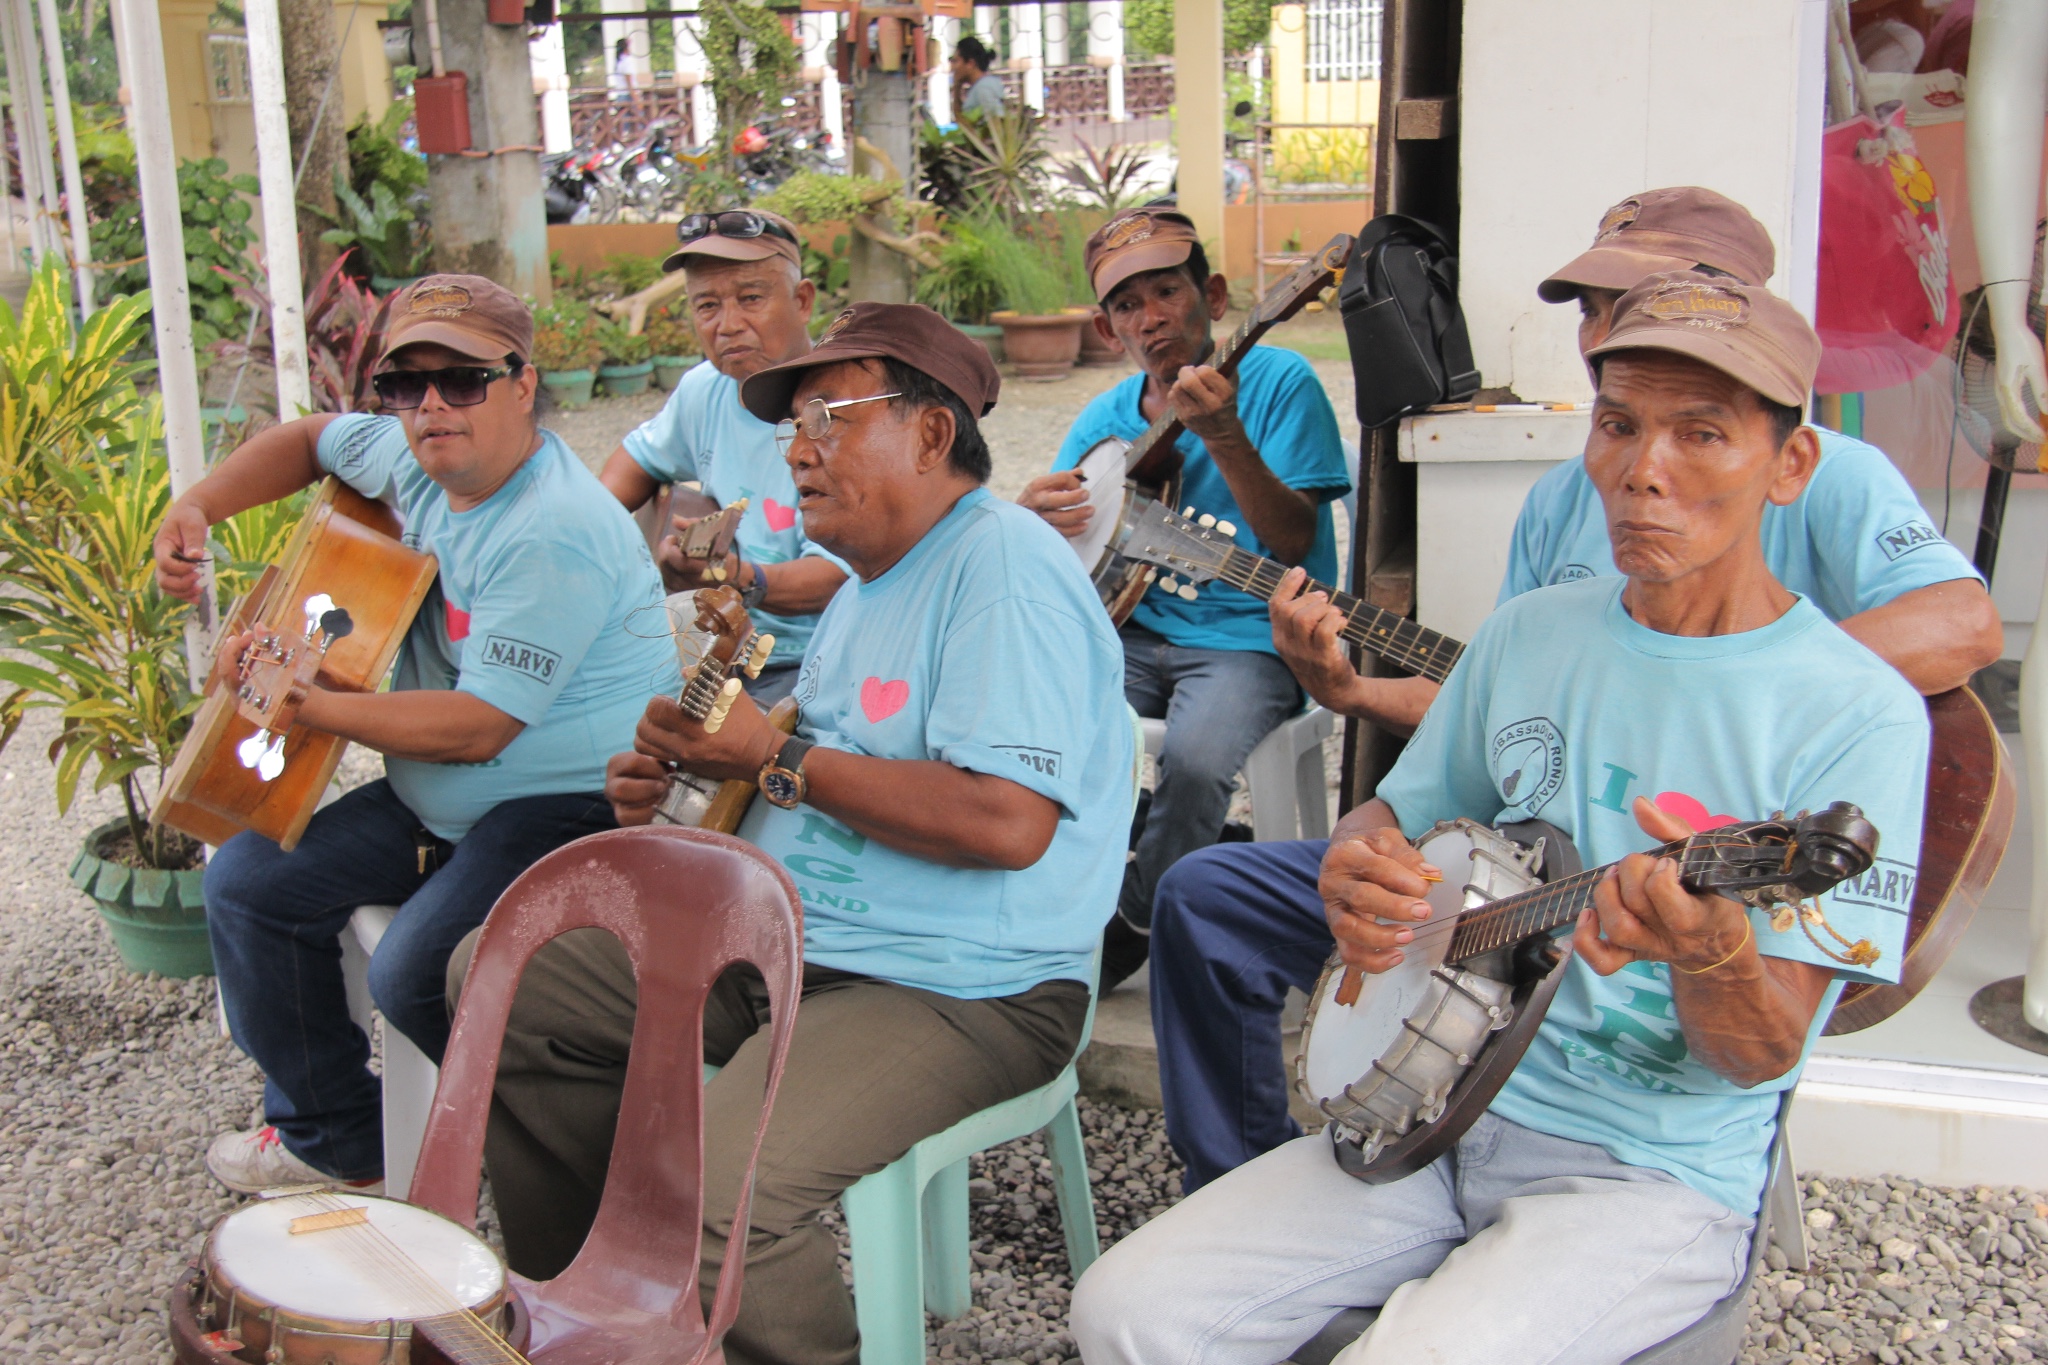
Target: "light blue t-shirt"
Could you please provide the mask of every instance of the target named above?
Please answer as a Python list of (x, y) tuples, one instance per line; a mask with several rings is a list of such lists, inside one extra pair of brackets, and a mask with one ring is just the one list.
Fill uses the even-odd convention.
[(649, 695), (681, 689), (677, 652), (665, 631), (662, 587), (645, 542), (629, 515), (557, 436), (543, 431), (540, 447), (498, 491), (477, 507), (459, 513), (412, 456), (399, 418), (352, 413), (329, 423), (318, 440), (317, 462), (359, 492), (392, 505), (404, 520), (403, 542), (438, 558), (438, 576), (407, 635), (398, 660), (394, 689), (464, 690), (512, 716), (526, 726), (497, 757), (481, 764), (433, 763), (386, 757), (386, 774), (395, 792), (436, 836), (457, 842), (490, 809), (509, 798), (603, 791), (606, 760), (629, 748)]
[[(1919, 849), (1929, 731), (1924, 704), (1896, 670), (1834, 626), (1805, 598), (1765, 628), (1727, 636), (1681, 637), (1657, 633), (1632, 620), (1620, 600), (1627, 580), (1603, 578), (1538, 589), (1502, 605), (1480, 628), (1377, 795), (1392, 806), (1411, 840), (1440, 820), (1465, 817), (1491, 824), (1541, 817), (1569, 835), (1589, 869), (1654, 846), (1632, 817), (1632, 800), (1643, 795), (1701, 828), (1848, 801), (1860, 806), (1880, 833), (1878, 859), (1869, 873), (1821, 897), (1829, 923), (1851, 942), (1866, 936), (1882, 955), (1866, 973), (1827, 960), (1798, 927), (1779, 934), (1759, 911), (1750, 917), (1762, 953), (1821, 965), (1850, 980), (1897, 980)], [(1757, 1209), (1778, 1096), (1796, 1082), (1799, 1071), (1745, 1090), (1692, 1057), (1675, 1012), (1669, 966), (1638, 962), (1605, 979), (1574, 958), (1535, 1039), (1491, 1108), (1534, 1130), (1601, 1146), (1622, 1162), (1665, 1170), (1742, 1215)], [(1839, 978), (1823, 998), (1806, 1043), (1809, 1052), (1842, 987)]]
[[(665, 484), (697, 480), (704, 492), (724, 507), (744, 497), (751, 500), (734, 537), (739, 557), (761, 564), (782, 563), (807, 555), (820, 556), (845, 569), (844, 563), (804, 537), (793, 478), (774, 438), (774, 426), (752, 415), (739, 402), (737, 382), (706, 361), (690, 369), (677, 384), (659, 412), (625, 437), (623, 446), (648, 475)], [(786, 616), (756, 608), (749, 611), (756, 629), (776, 635), (772, 664), (799, 663), (818, 620), (816, 615)]]
[[(1310, 364), (1296, 352), (1257, 345), (1247, 352), (1237, 372), (1239, 414), (1251, 443), (1281, 482), (1318, 499), (1316, 539), (1302, 565), (1320, 582), (1335, 582), (1337, 573), (1334, 526), (1329, 503), (1342, 497), (1351, 486), (1334, 411)], [(1181, 647), (1276, 652), (1266, 603), (1218, 580), (1202, 585), (1192, 603), (1160, 590), (1146, 594), (1133, 614), (1132, 621)], [(1132, 441), (1150, 425), (1139, 409), (1146, 376), (1140, 372), (1098, 396), (1085, 407), (1069, 431), (1052, 466), (1055, 471), (1074, 467), (1093, 445), (1110, 436)], [(1268, 558), (1273, 552), (1258, 539), (1200, 438), (1184, 430), (1175, 442), (1185, 459), (1180, 503), (1237, 525), (1236, 545)]]
[[(1780, 583), (1809, 598), (1832, 620), (1839, 621), (1884, 604), (1909, 591), (1953, 580), (1980, 577), (1966, 557), (1938, 533), (1900, 471), (1878, 447), (1819, 427), (1820, 460), (1806, 489), (1791, 505), (1764, 507), (1761, 531), (1765, 562)], [(1588, 577), (1617, 575), (1602, 502), (1580, 455), (1547, 472), (1530, 491), (1516, 520), (1508, 567), (1496, 604), (1536, 587)]]
[(740, 831), (789, 870), (803, 898), (806, 961), (961, 998), (1005, 997), (1053, 979), (1088, 980), (1090, 960), (1121, 886), (1131, 810), (1133, 741), (1123, 696), (1123, 650), (1070, 546), (1036, 515), (979, 489), (969, 493), (895, 565), (873, 581), (849, 580), (824, 612), (793, 693), (802, 708), (798, 735), (826, 748), (891, 759), (930, 760), (1009, 779), (1057, 803), (1060, 813), (1050, 846), (1034, 865), (1018, 871), (949, 867), (885, 847), (805, 805), (786, 811), (757, 800)]

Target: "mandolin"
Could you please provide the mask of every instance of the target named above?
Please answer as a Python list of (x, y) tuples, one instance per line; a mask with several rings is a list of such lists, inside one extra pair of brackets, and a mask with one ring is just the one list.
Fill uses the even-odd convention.
[[(1446, 874), (1427, 897), (1433, 912), (1393, 969), (1366, 977), (1334, 953), (1311, 998), (1296, 1066), (1296, 1089), (1326, 1117), (1340, 1167), (1370, 1184), (1396, 1180), (1421, 1169), (1451, 1147), (1486, 1109), (1530, 1045), (1569, 964), (1569, 945), (1551, 937), (1592, 905), (1595, 889), (1614, 864), (1539, 881), (1549, 840), (1538, 836), (1529, 847), (1472, 820), (1439, 822), (1415, 846)], [(1852, 804), (1837, 802), (1820, 812), (1726, 825), (1666, 844), (1655, 852), (1678, 863), (1680, 882), (1695, 894), (1719, 894), (1759, 909), (1789, 907), (1778, 920), (1788, 932), (1796, 921), (1810, 935), (1826, 921), (1801, 904), (1872, 867), (1879, 833)], [(1864, 966), (1876, 960), (1877, 949), (1858, 941), (1835, 955)]]
[[(685, 684), (677, 700), (685, 714), (702, 723), (708, 733), (717, 733), (743, 687), (741, 677), (755, 678), (774, 648), (775, 636), (755, 633), (737, 590), (724, 586), (698, 591), (693, 598), (696, 638), (688, 640), (679, 632), (678, 647), (684, 654)], [(672, 823), (730, 833), (737, 829), (758, 790), (754, 781), (705, 779), (684, 771), (675, 771), (669, 792), (656, 811), (656, 818)], [(787, 696), (770, 707), (766, 720), (784, 733), (794, 733), (799, 706)]]
[(254, 830), (293, 849), (329, 785), (348, 741), (295, 724), (297, 712), (309, 688), (369, 692), (381, 685), (438, 570), (435, 558), (401, 544), (397, 514), (330, 477), (324, 482), (282, 556), (226, 615), (222, 639), (254, 630), (259, 638), (231, 677), (216, 669), (186, 739), (165, 775), (150, 818), (215, 846), (244, 830)]
[[(722, 509), (713, 500), (691, 487), (664, 484), (633, 516), (647, 540), (650, 551), (658, 557), (661, 541), (675, 534), (683, 557), (710, 562), (705, 576), (715, 582), (723, 581), (725, 570), (722, 562), (733, 545), (741, 519), (751, 503), (745, 497)], [(694, 518), (682, 531), (674, 530), (672, 518), (677, 515)]]
[[(1927, 698), (1931, 739), (1922, 836), (1900, 981), (1892, 986), (1853, 982), (1845, 988), (1824, 1029), (1829, 1036), (1855, 1032), (1882, 1021), (1911, 1002), (1946, 962), (1988, 889), (2010, 838), (2016, 799), (2008, 758), (1991, 719), (1973, 691), (1959, 688)], [(1125, 559), (1165, 573), (1168, 590), (1202, 582), (1220, 581), (1270, 602), (1287, 568), (1232, 544), (1235, 528), (1210, 516), (1179, 515), (1155, 501), (1136, 508), (1116, 549)], [(1312, 580), (1303, 591), (1322, 591), (1348, 618), (1340, 633), (1350, 642), (1414, 674), (1441, 684), (1464, 651), (1462, 642)]]
[[(1070, 541), (1090, 575), (1114, 623), (1122, 625), (1151, 586), (1154, 574), (1145, 565), (1128, 562), (1114, 547), (1140, 503), (1157, 499), (1179, 503), (1181, 453), (1175, 443), (1185, 427), (1169, 406), (1132, 442), (1107, 437), (1086, 451), (1076, 468), (1094, 513), (1083, 531)], [(1272, 328), (1291, 318), (1336, 281), (1350, 258), (1355, 239), (1341, 233), (1269, 290), (1237, 330), (1216, 349), (1206, 363), (1226, 376), (1232, 376), (1246, 353)]]

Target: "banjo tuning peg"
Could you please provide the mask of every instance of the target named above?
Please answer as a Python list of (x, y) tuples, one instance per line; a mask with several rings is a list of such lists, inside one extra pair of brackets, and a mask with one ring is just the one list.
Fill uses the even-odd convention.
[(1192, 519), (1196, 513), (1194, 506), (1190, 505), (1183, 509), (1182, 518)]
[(1218, 520), (1215, 525), (1215, 529), (1225, 537), (1234, 539), (1238, 533), (1235, 525), (1229, 522)]
[(764, 633), (755, 637), (750, 655), (742, 670), (749, 679), (757, 678), (775, 646), (776, 638), (772, 633)]
[(738, 678), (729, 678), (722, 686), (704, 721), (704, 728), (707, 734), (716, 734), (721, 728), (742, 686)]
[(1217, 525), (1217, 520), (1213, 515), (1204, 513), (1197, 520), (1197, 525), (1205, 529), (1211, 528)]
[(1195, 601), (1198, 596), (1197, 588), (1192, 584), (1182, 584), (1177, 591), (1177, 595), (1185, 601)]

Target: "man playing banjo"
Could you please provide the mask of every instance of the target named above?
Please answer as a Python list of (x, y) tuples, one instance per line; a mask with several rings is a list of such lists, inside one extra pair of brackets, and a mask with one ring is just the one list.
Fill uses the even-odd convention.
[[(841, 314), (809, 354), (752, 375), (740, 390), (750, 412), (780, 423), (809, 532), (854, 569), (812, 636), (794, 695), (803, 707), (798, 733), (786, 737), (743, 695), (714, 735), (665, 696), (648, 703), (634, 751), (613, 759), (607, 789), (623, 824), (647, 823), (676, 766), (709, 778), (761, 781), (762, 793), (738, 831), (786, 867), (804, 900), (804, 999), (757, 1173), (749, 1230), (730, 1226), (756, 1123), (769, 1048), (765, 986), (752, 971), (722, 977), (705, 1010), (705, 1061), (724, 1067), (705, 1087), (705, 1304), (733, 1244), (747, 1255), (745, 1296), (723, 1352), (734, 1364), (852, 1365), (860, 1351), (853, 1306), (819, 1213), (852, 1184), (964, 1117), (1051, 1081), (1074, 1056), (1088, 1012), (1090, 962), (1122, 876), (1134, 751), (1116, 639), (1077, 557), (1035, 517), (987, 493), (990, 455), (978, 427), (1000, 385), (986, 352), (922, 306), (861, 303)], [(511, 1267), (528, 1277), (552, 1277), (575, 1257), (602, 1192), (637, 1005), (626, 952), (603, 931), (576, 931), (541, 949), (519, 985), (500, 1062), (486, 1155)]]
[[(1089, 529), (1089, 496), (1073, 469), (1093, 446), (1108, 438), (1133, 440), (1169, 406), (1186, 425), (1176, 444), (1184, 459), (1182, 501), (1239, 526), (1242, 546), (1330, 581), (1337, 565), (1330, 504), (1351, 486), (1333, 409), (1309, 363), (1293, 351), (1257, 346), (1245, 355), (1234, 380), (1213, 369), (1213, 323), (1225, 316), (1229, 293), (1223, 276), (1212, 272), (1191, 220), (1174, 211), (1147, 207), (1117, 217), (1090, 236), (1084, 260), (1102, 308), (1093, 325), (1118, 340), (1144, 371), (1092, 400), (1066, 435), (1052, 473), (1031, 481), (1018, 500), (1071, 538)], [(1275, 653), (1265, 606), (1246, 592), (1215, 582), (1190, 601), (1163, 591), (1148, 593), (1123, 630), (1126, 699), (1139, 714), (1168, 720), (1153, 799), (1105, 942), (1102, 987), (1109, 990), (1144, 962), (1158, 878), (1181, 857), (1218, 840), (1237, 774), (1258, 742), (1302, 707), (1301, 689)]]
[[(629, 510), (639, 509), (661, 485), (693, 480), (723, 508), (748, 499), (721, 581), (739, 589), (756, 630), (775, 635), (775, 651), (746, 690), (765, 706), (789, 693), (819, 612), (847, 578), (843, 565), (805, 537), (791, 476), (774, 439), (774, 426), (751, 415), (739, 401), (740, 385), (753, 374), (807, 353), (815, 285), (803, 277), (796, 230), (785, 219), (756, 209), (686, 216), (678, 225), (679, 249), (662, 262), (664, 270), (686, 273), (685, 303), (706, 361), (684, 375), (658, 414), (626, 436), (599, 477)], [(710, 585), (706, 564), (682, 556), (675, 536), (663, 536), (657, 553), (670, 587), (680, 592)], [(686, 528), (690, 519), (678, 516), (677, 530)]]
[[(1185, 1166), (1188, 1191), (1299, 1134), (1288, 1108), (1279, 1054), (1281, 1009), (1289, 988), (1309, 989), (1333, 946), (1316, 882), (1326, 840), (1224, 845), (1194, 853), (1163, 879), (1155, 901), (1151, 990), (1169, 1135)], [(1813, 477), (1793, 503), (1765, 507), (1761, 534), (1765, 561), (1775, 575), (1930, 695), (1959, 685), (2002, 651), (1998, 612), (1968, 560), (1929, 526), (1914, 492), (1882, 451), (1839, 433), (1813, 428), (1820, 452)], [(1600, 345), (1622, 292), (1649, 272), (1693, 268), (1761, 286), (1773, 270), (1773, 249), (1765, 229), (1737, 203), (1706, 189), (1681, 187), (1645, 191), (1607, 210), (1592, 246), (1541, 283), (1541, 298), (1581, 304), (1581, 349)], [(1322, 593), (1304, 593), (1298, 574), (1277, 593), (1271, 612), (1274, 643), (1307, 691), (1325, 707), (1407, 735), (1438, 691), (1421, 677), (1361, 676), (1338, 633), (1344, 617)], [(1516, 525), (1500, 603), (1542, 585), (1616, 574), (1605, 515), (1582, 458), (1548, 471), (1529, 494)]]
[[(1573, 841), (1587, 866), (1619, 860), (1578, 922), (1555, 1000), (1506, 1084), (1450, 1152), (1405, 1179), (1368, 1185), (1340, 1169), (1328, 1134), (1298, 1138), (1213, 1181), (1112, 1249), (1076, 1286), (1072, 1330), (1089, 1365), (1171, 1360), (1186, 1365), (1266, 1365), (1285, 1358), (1343, 1308), (1379, 1308), (1377, 1322), (1339, 1358), (1347, 1365), (1414, 1362), (1619, 1362), (1689, 1326), (1741, 1279), (1777, 1110), (1845, 979), (1896, 980), (1920, 828), (1929, 727), (1921, 701), (1900, 674), (1771, 575), (1759, 535), (1765, 507), (1790, 505), (1815, 472), (1819, 441), (1798, 419), (1821, 349), (1806, 321), (1763, 289), (1697, 273), (1669, 273), (1640, 282), (1617, 303), (1609, 337), (1588, 352), (1599, 382), (1584, 467), (1601, 500), (1619, 577), (1581, 578), (1514, 597), (1482, 626), (1377, 796), (1339, 822), (1320, 886), (1345, 962), (1370, 974), (1393, 971), (1426, 933), (1431, 868), (1410, 842), (1442, 820), (1549, 821)], [(1875, 946), (1874, 963), (1851, 969), (1813, 926), (1779, 932), (1769, 915), (1680, 885), (1676, 863), (1640, 851), (1699, 829), (1841, 801), (1860, 804), (1880, 832), (1883, 873), (1827, 893), (1825, 919), (1841, 939)]]
[[(439, 577), (407, 634), (390, 691), (360, 694), (311, 691), (297, 719), (385, 754), (387, 774), (319, 811), (292, 852), (251, 831), (232, 838), (206, 866), (205, 891), (213, 949), (233, 1039), (265, 1071), (265, 1126), (216, 1139), (206, 1157), (212, 1174), (238, 1192), (325, 1182), (380, 1189), (383, 1157), (379, 1080), (369, 1071), (369, 1041), (349, 1016), (338, 939), (360, 905), (400, 905), (369, 968), (370, 991), (385, 1019), (437, 1061), (449, 1036), (443, 984), (447, 956), (523, 869), (556, 846), (615, 825), (602, 791), (606, 759), (630, 738), (649, 689), (674, 693), (681, 684), (674, 646), (644, 622), (661, 620), (661, 588), (643, 537), (573, 453), (536, 423), (531, 314), (513, 294), (480, 276), (437, 275), (416, 283), (396, 302), (375, 385), (388, 416), (317, 414), (273, 428), (245, 443), (173, 505), (154, 541), (158, 581), (168, 593), (195, 600), (210, 524), (293, 493), (329, 473), (402, 511), (405, 543), (437, 557)], [(252, 636), (222, 642), (220, 667), (230, 667)]]

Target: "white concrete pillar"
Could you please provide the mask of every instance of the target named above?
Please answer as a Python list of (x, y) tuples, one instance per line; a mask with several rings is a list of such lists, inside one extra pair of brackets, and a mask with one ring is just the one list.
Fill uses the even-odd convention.
[(1011, 68), (1023, 70), (1024, 101), (1030, 108), (1042, 112), (1045, 108), (1044, 85), (1044, 5), (1035, 3), (1014, 5), (1010, 10), (1012, 52), (1009, 57)]
[[(688, 17), (672, 19), (677, 82), (689, 89), (693, 138), (699, 144), (710, 143), (716, 131), (716, 108), (714, 95), (708, 82), (709, 68), (701, 43), (702, 20), (693, 14)], [(694, 0), (682, 0), (673, 7), (693, 11), (697, 8)]]
[(942, 126), (954, 122), (952, 103), (952, 80), (949, 59), (960, 38), (961, 24), (958, 19), (935, 15), (929, 22), (929, 39), (937, 58), (927, 76), (927, 101), (929, 114), (934, 123)]
[(1045, 65), (1050, 69), (1069, 64), (1072, 39), (1066, 4), (1041, 5)]
[(25, 0), (9, 0), (0, 16), (0, 39), (4, 45), (23, 178), (22, 197), (28, 214), (30, 251), (38, 267), (48, 253), (65, 250), (55, 228), (58, 200), (49, 154), (49, 136), (42, 90), (41, 60), (31, 22), (24, 30)]
[[(605, 20), (601, 25), (603, 35), (605, 68), (608, 74), (608, 85), (614, 92), (645, 88), (650, 85), (652, 76), (651, 39), (647, 19)], [(602, 0), (601, 9), (606, 12), (632, 12), (647, 7), (638, 0)], [(619, 45), (623, 40), (626, 45), (622, 56)]]
[(546, 152), (555, 153), (570, 150), (574, 144), (569, 97), (569, 78), (563, 29), (560, 23), (548, 26), (530, 40), (529, 48), (535, 91), (540, 100), (542, 142)]
[(49, 64), (49, 75), (61, 174), (72, 240), (71, 253), (75, 275), (76, 300), (82, 317), (89, 317), (95, 309), (94, 284), (87, 214), (72, 118), (71, 97), (54, 0), (39, 0), (46, 60)]
[(245, 0), (244, 13), (248, 41), (250, 88), (255, 127), (265, 261), (270, 301), (278, 419), (285, 422), (312, 411), (292, 143), (287, 118), (282, 36), (277, 0)]
[(1088, 0), (1088, 54), (1092, 63), (1105, 68), (1108, 87), (1108, 115), (1110, 123), (1126, 122), (1124, 54), (1125, 50), (1122, 0)]
[(1194, 221), (1216, 270), (1224, 269), (1224, 158), (1225, 104), (1222, 0), (1180, 0), (1174, 11), (1176, 106), (1178, 117), (1175, 132), (1179, 208)]
[(1000, 47), (998, 41), (1000, 8), (989, 5), (980, 5), (973, 8), (974, 33), (987, 45), (1000, 53)]

